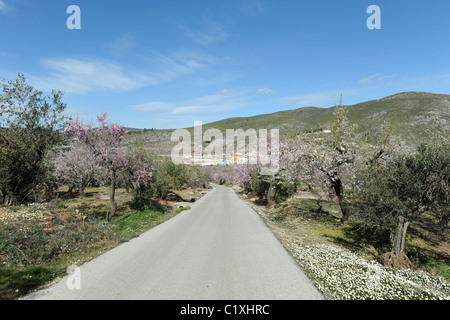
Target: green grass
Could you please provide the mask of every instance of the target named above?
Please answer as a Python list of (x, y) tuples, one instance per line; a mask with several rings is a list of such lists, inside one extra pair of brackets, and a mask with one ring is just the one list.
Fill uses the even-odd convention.
[(138, 212), (122, 216), (112, 220), (110, 224), (114, 227), (112, 229), (116, 236), (117, 242), (123, 242), (128, 241), (135, 237), (139, 235), (143, 232), (152, 228), (185, 210), (189, 210), (191, 207), (183, 207), (175, 210), (171, 213), (164, 213), (155, 209), (148, 209)]
[[(7, 225), (0, 224), (0, 235), (4, 238), (0, 247), (0, 256), (5, 263), (0, 269), (0, 299), (5, 300), (16, 299), (32, 290), (41, 286), (58, 277), (65, 275), (67, 267), (73, 264), (81, 265), (86, 262), (124, 242), (128, 241), (135, 237), (165, 221), (184, 210), (191, 209), (187, 207), (178, 209), (168, 213), (164, 213), (154, 208), (138, 211), (114, 218), (109, 225), (101, 220), (92, 220), (88, 228), (83, 221), (72, 221), (64, 224), (60, 221), (55, 221), (62, 229), (58, 232), (52, 231), (47, 234), (43, 227), (38, 227), (35, 222), (25, 221)], [(63, 249), (55, 244), (65, 244)]]
[(15, 299), (35, 288), (41, 286), (59, 276), (63, 275), (62, 269), (54, 269), (38, 266), (39, 267), (16, 268), (0, 268), (0, 300), (10, 300)]
[(189, 206), (185, 207), (183, 207), (176, 209), (174, 213), (177, 214), (181, 213), (183, 211), (189, 210), (192, 208)]
[(112, 229), (116, 236), (118, 241), (121, 242), (129, 241), (131, 239), (135, 237), (144, 231), (150, 229), (160, 223), (164, 218), (164, 213), (150, 209), (122, 216), (112, 220), (110, 224), (114, 227)]

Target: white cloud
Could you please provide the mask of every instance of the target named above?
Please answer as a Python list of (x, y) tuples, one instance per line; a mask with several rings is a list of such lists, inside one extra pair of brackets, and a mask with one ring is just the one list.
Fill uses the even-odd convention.
[(270, 89), (266, 88), (262, 89), (258, 89), (257, 92), (258, 95), (268, 96), (273, 95), (276, 93)]
[(177, 115), (188, 115), (192, 116), (196, 115), (215, 114), (238, 109), (246, 104), (246, 98), (230, 89), (226, 89), (219, 93), (205, 96), (204, 96), (189, 100), (172, 103), (164, 102), (149, 102), (142, 104), (129, 106), (126, 108), (140, 113), (153, 114), (163, 114), (168, 116)]
[(194, 121), (200, 121), (207, 123), (225, 118), (227, 112), (244, 108), (250, 104), (249, 100), (251, 96), (246, 95), (236, 90), (226, 89), (217, 93), (209, 95), (203, 96), (188, 100), (173, 102), (164, 102), (158, 101), (145, 103), (140, 105), (128, 106), (127, 109), (134, 111), (140, 114), (140, 119), (151, 118), (153, 123), (158, 123), (158, 127), (163, 128), (178, 128), (189, 127), (193, 125)]
[(157, 101), (158, 102), (150, 102), (138, 105), (131, 106), (127, 107), (129, 108), (140, 113), (163, 113), (172, 111), (175, 107), (173, 104), (165, 102), (161, 102)]
[(91, 59), (59, 58), (61, 59), (47, 59), (42, 61), (44, 68), (49, 71), (49, 76), (37, 77), (31, 76), (30, 79), (37, 87), (43, 90), (59, 89), (65, 92), (84, 94), (91, 92), (102, 91), (117, 91), (121, 92), (133, 90), (148, 85), (156, 84), (157, 80), (140, 72), (126, 70), (122, 65), (116, 62), (106, 61)]
[(360, 80), (359, 79), (359, 83), (367, 84), (368, 83), (372, 83), (375, 81), (381, 81), (385, 79), (389, 79), (393, 78), (397, 76), (396, 74), (388, 75), (382, 75), (378, 73), (366, 77)]
[(52, 59), (46, 59), (41, 62), (48, 74), (44, 76), (34, 76), (32, 75), (28, 77), (36, 87), (44, 91), (49, 91), (53, 89), (58, 89), (69, 93), (84, 94), (92, 92), (105, 91), (123, 92), (132, 91), (144, 87), (153, 86), (162, 83), (168, 82), (180, 77), (194, 72), (203, 67), (203, 62), (193, 54), (184, 54), (180, 53), (172, 57), (156, 54), (146, 56), (144, 62), (140, 65), (139, 69), (124, 65), (116, 61), (109, 61), (92, 58), (72, 58), (68, 57)]
[(397, 76), (396, 74), (391, 74), (393, 75), (382, 75), (377, 78), (377, 80), (381, 81), (385, 79), (389, 79), (393, 78)]

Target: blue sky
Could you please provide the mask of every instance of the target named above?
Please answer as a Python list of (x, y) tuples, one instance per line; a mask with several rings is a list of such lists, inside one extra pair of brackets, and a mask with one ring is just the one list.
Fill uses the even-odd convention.
[[(0, 0), (0, 78), (14, 79), (19, 72), (25, 74), (29, 83), (46, 92), (56, 88), (65, 92), (64, 100), (67, 104), (67, 115), (87, 121), (104, 112), (108, 112), (112, 121), (129, 127), (146, 128), (175, 128), (192, 126), (195, 121), (209, 122), (231, 117), (257, 115), (308, 106), (329, 107), (338, 104), (341, 92), (346, 105), (383, 97), (403, 91), (422, 91), (450, 94), (450, 2), (441, 0), (402, 0), (388, 1), (344, 0), (340, 1), (236, 0), (143, 1), (99, 0)], [(81, 30), (70, 30), (65, 26), (69, 15), (65, 12), (70, 5), (78, 5), (81, 10)], [(365, 24), (370, 15), (366, 11), (371, 4), (381, 8), (381, 30), (369, 30)]]

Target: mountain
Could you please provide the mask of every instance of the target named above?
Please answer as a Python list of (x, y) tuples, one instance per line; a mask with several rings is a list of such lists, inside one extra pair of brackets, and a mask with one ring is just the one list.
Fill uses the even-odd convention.
[[(373, 100), (346, 106), (348, 113), (348, 117), (351, 123), (357, 125), (356, 131), (357, 135), (370, 135), (377, 131), (383, 123), (391, 118), (395, 113), (396, 134), (400, 142), (409, 147), (414, 147), (429, 136), (428, 130), (433, 124), (433, 117), (439, 119), (442, 128), (449, 135), (450, 123), (450, 95), (438, 94), (423, 92), (403, 92), (377, 100)], [(333, 121), (333, 113), (336, 106), (328, 108), (306, 107), (250, 117), (242, 117), (230, 118), (203, 125), (203, 129), (216, 128), (223, 132), (227, 129), (258, 129), (262, 128), (269, 129), (278, 128), (282, 134), (290, 131), (301, 132), (315, 132), (330, 129)], [(170, 140), (170, 130), (154, 130), (146, 132), (142, 132), (132, 135), (141, 137), (145, 141), (153, 143)], [(167, 147), (174, 145), (165, 143)]]
[[(395, 115), (395, 121), (397, 128), (397, 137), (406, 145), (413, 146), (417, 144), (428, 136), (428, 130), (433, 124), (432, 117), (437, 117), (440, 121), (443, 128), (448, 132), (450, 128), (450, 95), (438, 94), (423, 92), (403, 92), (377, 100), (373, 100), (346, 106), (349, 121), (357, 126), (356, 133), (360, 135), (375, 133), (383, 123)], [(282, 133), (291, 130), (306, 132), (314, 132), (331, 129), (335, 107), (327, 108), (305, 107), (299, 109), (283, 111), (246, 118), (231, 118), (203, 125), (204, 129), (212, 128), (225, 129), (274, 128), (279, 128)]]

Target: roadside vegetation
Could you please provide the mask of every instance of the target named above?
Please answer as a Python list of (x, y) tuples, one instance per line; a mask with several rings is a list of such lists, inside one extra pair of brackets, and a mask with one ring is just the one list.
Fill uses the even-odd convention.
[[(68, 267), (72, 265), (80, 265), (121, 244), (166, 221), (184, 210), (190, 210), (189, 206), (178, 208), (171, 207), (174, 201), (155, 200), (137, 208), (132, 194), (127, 192), (124, 188), (119, 188), (116, 193), (118, 206), (116, 217), (108, 223), (103, 219), (109, 206), (108, 188), (102, 187), (93, 188), (89, 187), (85, 189), (85, 195), (83, 199), (76, 195), (68, 195), (66, 190), (61, 192), (62, 197), (48, 202), (16, 206), (4, 206), (0, 207), (0, 295), (0, 299), (15, 299), (56, 279), (65, 275)], [(187, 189), (175, 191), (179, 194), (198, 198), (203, 195), (197, 191), (204, 189)]]
[(124, 144), (123, 140), (128, 133), (122, 126), (110, 122), (106, 113), (98, 116), (96, 125), (63, 118), (63, 113), (66, 107), (62, 100), (62, 93), (57, 91), (48, 96), (28, 85), (24, 76), (19, 74), (17, 79), (1, 83), (0, 106), (0, 299), (15, 299), (65, 274), (68, 267), (74, 264), (80, 265), (156, 226), (184, 210), (190, 210), (190, 204), (203, 195), (209, 178), (197, 168), (175, 165), (167, 159), (151, 153), (145, 149), (140, 139), (133, 139), (132, 143)]
[(389, 234), (380, 235), (362, 226), (355, 218), (344, 225), (339, 220), (339, 206), (331, 201), (321, 202), (320, 211), (317, 202), (317, 196), (308, 192), (301, 192), (285, 201), (269, 208), (254, 194), (244, 194), (240, 188), (234, 187), (239, 195), (252, 206), (295, 260), (326, 298), (342, 300), (409, 300), (440, 299), (448, 300), (450, 296), (450, 266), (448, 241), (443, 241), (440, 237), (428, 232), (425, 225), (417, 224), (411, 226), (411, 234), (407, 237), (405, 253), (411, 264), (409, 268), (394, 268), (385, 266), (379, 261), (382, 254), (390, 250)]

